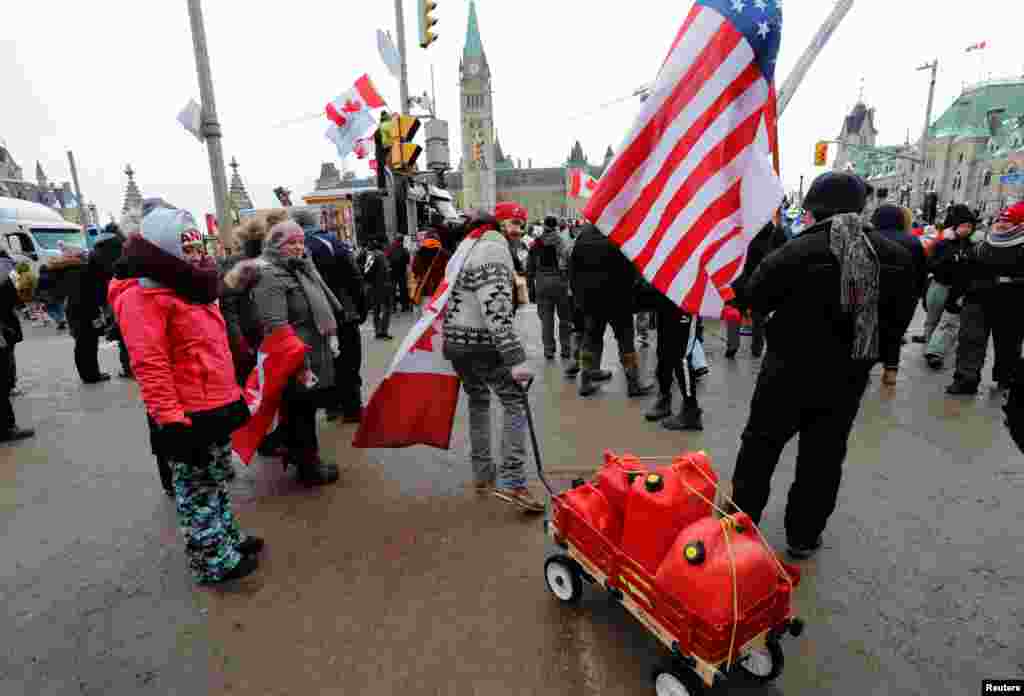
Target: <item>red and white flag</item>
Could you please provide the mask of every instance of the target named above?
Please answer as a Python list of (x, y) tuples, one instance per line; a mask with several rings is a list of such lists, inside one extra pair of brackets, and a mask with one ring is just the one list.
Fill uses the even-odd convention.
[(634, 125), (582, 213), (615, 242), (654, 286), (689, 313), (719, 318), (733, 293), (729, 286), (740, 272), (751, 240), (770, 219), (785, 195), (775, 165), (778, 149), (774, 71), (781, 35), (781, 2), (746, 3), (727, 0), (698, 0), (683, 24)]
[(278, 329), (263, 340), (258, 355), (257, 366), (249, 376), (243, 394), (251, 414), (250, 421), (232, 434), (232, 447), (244, 463), (248, 465), (260, 444), (277, 421), (283, 393), (291, 377), (303, 367), (307, 347), (289, 325)]
[(336, 145), (340, 157), (344, 158), (355, 150), (359, 141), (365, 137), (377, 124), (372, 111), (387, 105), (374, 86), (368, 75), (364, 75), (355, 82), (354, 86), (327, 104), (325, 108), (326, 117), (331, 123), (325, 136)]
[(581, 169), (575, 168), (569, 170), (568, 174), (569, 178), (568, 195), (574, 198), (589, 199), (597, 187), (598, 181)]
[(208, 212), (205, 216), (206, 225), (208, 230), (208, 236), (219, 236), (219, 229), (216, 216)]
[(988, 46), (986, 41), (981, 41), (983, 42), (972, 44), (971, 46), (967, 47), (966, 52), (970, 52), (980, 50), (985, 50)]
[(406, 336), (382, 382), (373, 393), (364, 411), (360, 425), (353, 439), (353, 446), (359, 448), (399, 448), (422, 444), (449, 450), (459, 395), (460, 382), (450, 363), (442, 354), (443, 317), (455, 282), (474, 246), (487, 228), (478, 228), (464, 239), (447, 265), (444, 278), (424, 310), (423, 315)]

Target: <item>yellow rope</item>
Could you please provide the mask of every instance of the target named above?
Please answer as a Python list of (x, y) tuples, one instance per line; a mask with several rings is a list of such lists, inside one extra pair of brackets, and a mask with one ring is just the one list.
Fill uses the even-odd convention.
[(720, 520), (730, 562), (730, 567), (732, 579), (734, 620), (732, 628), (729, 650), (726, 663), (727, 669), (731, 669), (736, 637), (738, 629), (739, 618), (737, 577), (735, 559), (732, 549), (729, 537), (729, 528), (735, 526), (735, 521), (727, 517)]

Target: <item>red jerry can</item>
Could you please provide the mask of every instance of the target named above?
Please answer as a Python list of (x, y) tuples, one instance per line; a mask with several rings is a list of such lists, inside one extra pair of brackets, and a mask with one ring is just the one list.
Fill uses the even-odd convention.
[(656, 571), (681, 530), (688, 525), (711, 514), (717, 486), (718, 478), (706, 455), (701, 452), (682, 455), (674, 460), (671, 465), (658, 468), (646, 475), (636, 478), (629, 492), (624, 519), (622, 546), (623, 552), (653, 575)]
[(627, 498), (634, 478), (642, 474), (646, 474), (648, 470), (635, 455), (628, 453), (619, 456), (607, 449), (604, 453), (604, 464), (597, 474), (596, 485), (608, 500), (610, 504), (623, 515), (625, 511)]
[(569, 506), (595, 530), (606, 537), (609, 542), (616, 545), (620, 543), (622, 532), (622, 512), (611, 505), (605, 495), (593, 484), (584, 484), (568, 491), (563, 494), (564, 499)]
[[(656, 578), (657, 585), (696, 618), (699, 625), (730, 627), (738, 614), (741, 629), (781, 586), (779, 565), (770, 550), (762, 543), (748, 515), (740, 512), (733, 517), (735, 524), (709, 516), (694, 523), (682, 530), (657, 571)], [(733, 563), (735, 568), (737, 601), (734, 608), (733, 587)]]

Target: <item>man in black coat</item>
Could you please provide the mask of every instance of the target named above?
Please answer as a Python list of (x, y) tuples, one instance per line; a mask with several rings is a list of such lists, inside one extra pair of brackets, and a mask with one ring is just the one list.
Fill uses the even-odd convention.
[(967, 280), (967, 288), (961, 320), (954, 381), (946, 390), (952, 395), (972, 395), (977, 393), (985, 360), (990, 334), (994, 345), (993, 380), (1001, 391), (1009, 388), (1024, 342), (1024, 323), (1020, 318), (1020, 308), (1024, 303), (1024, 202), (1003, 211), (993, 224), (984, 241), (972, 245), (962, 257), (959, 266), (961, 277)]
[(362, 356), (362, 344), (360, 326), (367, 318), (368, 312), (363, 276), (351, 252), (330, 232), (320, 229), (307, 240), (307, 249), (317, 269), (342, 306), (342, 313), (337, 317), (340, 354), (335, 360), (335, 372), (338, 377), (331, 403), (326, 406), (327, 416), (330, 421), (342, 415), (344, 423), (360, 423), (362, 412), (361, 374)]
[[(890, 204), (883, 204), (876, 209), (871, 218), (871, 223), (880, 234), (890, 240), (899, 244), (912, 254), (913, 262), (913, 290), (915, 297), (920, 297), (923, 291), (927, 272), (927, 263), (924, 247), (918, 239), (910, 234), (912, 222), (912, 215), (909, 209)], [(882, 381), (888, 385), (896, 385), (900, 359), (901, 345), (889, 346), (889, 351), (882, 356), (884, 368)]]
[(391, 279), (393, 287), (393, 296), (397, 295), (396, 311), (411, 311), (411, 302), (408, 285), (408, 270), (411, 259), (409, 252), (406, 248), (402, 237), (398, 237), (391, 244), (386, 253), (389, 262)]
[(634, 266), (618, 247), (595, 226), (589, 223), (583, 229), (575, 243), (570, 257), (569, 274), (572, 297), (581, 308), (584, 316), (584, 344), (581, 353), (582, 372), (580, 378), (579, 394), (587, 397), (598, 390), (597, 383), (611, 378), (611, 374), (600, 370), (605, 331), (611, 325), (619, 347), (620, 359), (625, 370), (629, 397), (646, 396), (653, 391), (654, 385), (641, 383), (638, 356), (636, 351), (633, 319), (635, 286), (638, 274)]
[(393, 286), (391, 280), (391, 274), (390, 265), (384, 251), (384, 244), (382, 238), (372, 238), (368, 243), (364, 258), (362, 271), (369, 301), (369, 309), (373, 316), (376, 339), (391, 340), (393, 338), (389, 333), (391, 310), (393, 302)]
[(68, 295), (67, 316), (75, 339), (74, 360), (79, 375), (84, 384), (94, 384), (110, 380), (109, 373), (101, 372), (98, 360), (98, 349), (100, 337), (106, 333), (107, 321), (103, 310), (107, 302), (107, 288), (113, 276), (114, 264), (121, 255), (122, 243), (119, 237), (111, 235), (99, 239), (83, 265), (68, 270), (70, 287)]
[(821, 535), (836, 504), (848, 439), (873, 367), (887, 348), (900, 341), (917, 306), (913, 288), (913, 259), (910, 252), (861, 222), (869, 187), (852, 174), (829, 172), (814, 180), (804, 203), (816, 221), (802, 234), (762, 260), (747, 288), (752, 308), (768, 316), (768, 352), (761, 367), (733, 477), (735, 503), (758, 523), (769, 499), (771, 479), (784, 446), (795, 435), (800, 434), (795, 481), (791, 489), (784, 519), (790, 553), (797, 558), (809, 558), (822, 544)]
[(0, 317), (0, 443), (25, 439), (34, 436), (34, 430), (18, 427), (10, 397), (14, 384), (14, 371), (11, 369), (15, 345), (23, 340), (22, 330), (16, 309), (20, 303), (16, 289), (10, 275), (15, 263), (4, 250), (0, 250)]

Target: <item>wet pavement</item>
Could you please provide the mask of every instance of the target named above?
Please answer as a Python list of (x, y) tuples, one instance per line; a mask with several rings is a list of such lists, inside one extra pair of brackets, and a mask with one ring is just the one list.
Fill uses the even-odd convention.
[[(578, 608), (563, 607), (547, 592), (541, 571), (548, 548), (540, 518), (526, 518), (498, 501), (469, 493), (465, 413), (459, 412), (453, 449), (352, 450), (353, 426), (322, 425), (323, 450), (343, 468), (340, 483), (313, 491), (297, 487), (275, 459), (257, 459), (232, 483), (239, 520), (268, 543), (259, 572), (222, 589), (197, 589), (189, 580), (171, 502), (161, 492), (135, 383), (125, 380), (83, 387), (74, 374), (71, 339), (50, 329), (32, 329), (17, 351), (23, 396), (14, 400), (20, 423), (38, 429), (37, 439), (0, 448), (0, 593), (7, 614), (0, 656), (0, 695), (83, 694), (453, 694), (653, 694), (650, 675), (665, 653), (634, 619), (591, 587)], [(721, 693), (766, 694), (976, 694), (984, 677), (1024, 676), (1024, 530), (1024, 461), (1001, 426), (1000, 400), (986, 381), (978, 398), (945, 397), (950, 370), (934, 375), (923, 365), (920, 346), (907, 345), (898, 386), (884, 388), (875, 374), (853, 433), (838, 510), (831, 519), (821, 554), (806, 563), (795, 604), (808, 623), (804, 637), (785, 641), (786, 670), (776, 683), (765, 688), (737, 680)], [(616, 378), (591, 400), (580, 400), (556, 362), (543, 360), (536, 317), (529, 307), (521, 318), (529, 336), (528, 351), (539, 377), (532, 396), (545, 465), (559, 486), (595, 470), (605, 447), (653, 457), (702, 448), (711, 454), (723, 479), (729, 480), (757, 369), (746, 345), (735, 362), (726, 361), (719, 326), (708, 324), (707, 345), (713, 368), (701, 387), (705, 433), (669, 433), (641, 417), (651, 399), (629, 400), (611, 341), (604, 359)], [(794, 468), (795, 442), (784, 453), (763, 527), (775, 545), (783, 544), (782, 511)], [(375, 385), (399, 343), (368, 339), (367, 379)], [(104, 346), (100, 362), (116, 375), (117, 351)], [(392, 332), (399, 336), (410, 324), (406, 314)], [(653, 370), (654, 348), (646, 350), (646, 370)]]

